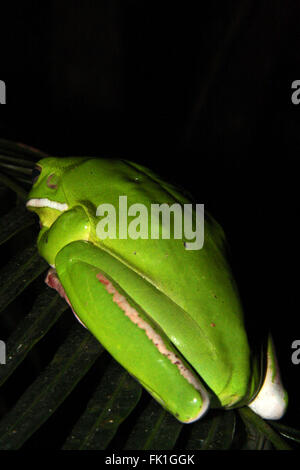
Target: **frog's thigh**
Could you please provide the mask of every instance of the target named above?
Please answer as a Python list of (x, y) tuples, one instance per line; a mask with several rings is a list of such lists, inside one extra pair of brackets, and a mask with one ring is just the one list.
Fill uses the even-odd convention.
[(264, 419), (277, 420), (283, 416), (286, 410), (287, 404), (287, 395), (281, 381), (279, 369), (274, 346), (271, 336), (269, 335), (267, 355), (267, 366), (265, 378), (261, 389), (253, 401), (248, 405), (253, 411)]
[[(109, 255), (90, 243), (81, 241), (71, 243), (61, 250), (56, 257), (55, 264), (58, 276), (74, 311), (80, 319), (115, 359), (140, 381), (145, 388), (165, 407), (181, 421), (186, 422), (192, 422), (200, 418), (207, 411), (209, 404), (209, 399), (207, 393), (194, 374), (160, 328), (120, 287), (103, 269), (102, 261), (107, 260)], [(120, 263), (120, 269), (124, 269), (124, 265), (116, 259), (111, 257), (111, 263)]]

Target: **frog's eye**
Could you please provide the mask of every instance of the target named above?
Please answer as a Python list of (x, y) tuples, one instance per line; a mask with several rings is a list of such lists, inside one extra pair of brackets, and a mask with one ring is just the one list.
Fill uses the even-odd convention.
[(32, 171), (32, 183), (34, 184), (38, 179), (41, 173), (42, 169), (41, 167), (37, 165), (37, 166), (34, 167)]

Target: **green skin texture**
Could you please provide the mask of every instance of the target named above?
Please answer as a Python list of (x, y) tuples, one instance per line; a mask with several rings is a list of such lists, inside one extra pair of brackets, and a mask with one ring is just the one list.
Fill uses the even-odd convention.
[(38, 251), (55, 269), (73, 309), (82, 322), (110, 353), (120, 363), (168, 410), (182, 422), (192, 422), (198, 416), (203, 404), (203, 395), (179, 371), (178, 367), (162, 354), (143, 329), (127, 316), (97, 276), (101, 273), (138, 313), (140, 317), (158, 333), (169, 351), (173, 351), (202, 384), (209, 394), (211, 407), (235, 408), (248, 404), (258, 391), (260, 384), (259, 366), (251, 354), (244, 325), (242, 305), (226, 256), (226, 242), (222, 228), (205, 212), (205, 235), (203, 248), (199, 250), (185, 250), (184, 239), (101, 239), (96, 236), (96, 226), (100, 219), (95, 212), (100, 204), (109, 203), (118, 208), (119, 196), (127, 195), (128, 207), (136, 202), (144, 204), (150, 212), (151, 203), (192, 203), (181, 191), (142, 166), (123, 160), (68, 157), (43, 159), (37, 163), (42, 170), (27, 199), (47, 198), (52, 201), (69, 204), (65, 212), (47, 207), (27, 207), (39, 215), (42, 227), (38, 239)]

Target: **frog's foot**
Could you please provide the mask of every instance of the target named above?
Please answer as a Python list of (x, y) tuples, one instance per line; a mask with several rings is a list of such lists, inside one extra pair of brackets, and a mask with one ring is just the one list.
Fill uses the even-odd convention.
[(288, 401), (287, 394), (282, 384), (274, 347), (271, 335), (268, 340), (267, 363), (266, 373), (264, 382), (259, 392), (254, 399), (248, 406), (258, 415), (265, 419), (276, 420), (280, 419), (284, 414), (286, 410)]

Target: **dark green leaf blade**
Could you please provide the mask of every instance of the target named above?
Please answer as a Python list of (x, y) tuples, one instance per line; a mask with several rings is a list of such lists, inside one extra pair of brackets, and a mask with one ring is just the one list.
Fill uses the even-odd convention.
[(49, 330), (54, 324), (63, 312), (68, 308), (68, 304), (54, 291), (45, 286), (45, 290), (37, 297), (31, 311), (20, 323), (7, 342), (6, 348), (7, 352), (7, 361), (5, 367), (0, 368), (0, 385), (2, 385), (24, 359), (33, 347)]
[(20, 142), (16, 142), (0, 138), (0, 152), (4, 154), (19, 157), (17, 156), (24, 157), (33, 157), (37, 159), (43, 158), (48, 156), (47, 154), (36, 148)]
[(13, 300), (34, 280), (48, 267), (48, 263), (39, 256), (35, 243), (26, 248), (20, 253), (16, 254), (13, 258), (0, 272), (0, 312), (5, 309), (8, 304)]
[(7, 162), (14, 165), (14, 164), (18, 165), (31, 169), (33, 168), (35, 162), (29, 160), (25, 160), (18, 157), (11, 156), (10, 153), (6, 153), (5, 155), (1, 154), (0, 155), (0, 162)]
[(50, 364), (24, 393), (11, 411), (4, 417), (0, 423), (0, 449), (19, 449), (29, 438), (54, 412), (67, 397), (90, 368), (103, 351), (102, 347), (96, 339), (86, 330), (80, 325), (75, 324), (65, 342), (61, 345)]
[(276, 422), (269, 422), (270, 426), (274, 428), (284, 437), (293, 441), (300, 443), (300, 431), (296, 429), (286, 425)]
[(199, 421), (191, 425), (192, 426), (189, 437), (186, 444), (186, 448), (192, 450), (224, 450), (230, 448), (234, 437), (236, 420), (234, 411), (230, 411), (218, 410), (219, 411), (210, 410), (210, 412)]
[(17, 194), (19, 196), (21, 200), (25, 201), (27, 197), (28, 191), (27, 191), (19, 184), (12, 178), (2, 172), (0, 172), (0, 182)]
[(33, 214), (28, 211), (21, 205), (20, 205), (8, 213), (1, 217), (0, 222), (0, 245), (8, 240), (22, 230), (31, 225), (35, 222), (35, 218)]
[(139, 417), (125, 445), (124, 449), (129, 450), (168, 450), (173, 449), (175, 445), (183, 426), (184, 425), (177, 420), (168, 412), (161, 407), (157, 402), (152, 399), (148, 405)]
[(136, 406), (141, 396), (141, 387), (138, 382), (131, 377), (116, 361), (112, 360), (93, 396), (89, 402), (85, 411), (74, 427), (63, 448), (67, 450), (100, 450), (105, 449), (116, 433), (120, 425), (127, 417)]
[(18, 164), (14, 164), (6, 161), (3, 161), (3, 157), (2, 160), (0, 155), (0, 167), (4, 169), (4, 171), (7, 171), (12, 172), (13, 175), (15, 172), (20, 173), (24, 175), (31, 176), (32, 172), (32, 167), (22, 166), (20, 161)]
[[(15, 183), (15, 186), (17, 184), (25, 190), (25, 193), (22, 193), (21, 198), (24, 202), (26, 200), (28, 192), (29, 192), (30, 188), (25, 188), (25, 184), (27, 186), (31, 186), (32, 184), (31, 171), (30, 174), (24, 174), (16, 170), (5, 168), (0, 163), (0, 170), (2, 175), (4, 175), (9, 178)], [(11, 186), (10, 184), (11, 189), (15, 189)]]
[(239, 435), (240, 438), (239, 443), (239, 448), (246, 451), (251, 450), (274, 450), (274, 447), (271, 442), (254, 424), (249, 421), (243, 421), (239, 415), (243, 428), (243, 436)]
[(268, 439), (276, 449), (281, 450), (293, 450), (280, 436), (269, 424), (257, 415), (249, 408), (244, 407), (239, 409), (239, 413), (246, 425), (249, 424), (251, 425)]

